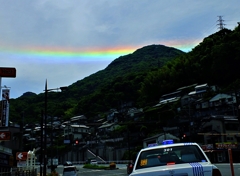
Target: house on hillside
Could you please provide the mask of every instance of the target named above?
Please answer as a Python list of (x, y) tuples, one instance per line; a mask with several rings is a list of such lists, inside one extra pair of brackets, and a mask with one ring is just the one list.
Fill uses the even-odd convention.
[[(227, 116), (222, 115), (218, 116), (209, 116), (204, 118), (200, 127), (201, 132), (198, 133), (198, 135), (203, 136), (204, 144), (209, 147), (205, 149), (207, 153), (210, 149), (212, 153), (208, 153), (209, 154), (212, 161), (217, 162), (226, 162), (228, 157), (228, 149), (230, 148), (232, 149), (234, 153), (240, 153), (239, 149), (239, 145), (238, 142), (240, 142), (239, 123), (237, 116)], [(240, 157), (239, 159), (236, 161), (240, 161)]]
[(160, 106), (160, 105), (174, 102), (178, 101), (182, 95), (181, 96), (181, 91), (177, 91), (167, 94), (162, 95), (158, 104), (158, 105), (155, 106)]
[(73, 124), (72, 125), (70, 121), (66, 122), (65, 121), (62, 125), (63, 130), (65, 138), (78, 139), (82, 139), (84, 136), (89, 134), (90, 132), (90, 127), (89, 127), (85, 125), (81, 125)]
[(189, 91), (194, 89), (195, 91), (195, 87), (198, 85), (196, 84), (192, 84), (194, 85), (191, 85), (179, 88), (174, 92), (173, 92), (166, 94), (162, 95), (160, 98), (160, 100), (158, 104), (154, 106), (157, 107), (155, 106), (160, 106), (164, 104), (176, 102), (180, 100), (181, 98), (181, 102), (182, 106), (184, 106), (188, 104), (190, 99), (192, 99), (192, 97), (190, 96), (188, 96)]
[(137, 120), (141, 117), (142, 117), (143, 113), (143, 109), (141, 107), (140, 109), (134, 108), (130, 108), (127, 112), (127, 117), (128, 119), (132, 119), (136, 121)]
[(194, 97), (190, 96), (187, 94), (186, 94), (182, 96), (181, 99), (181, 106), (184, 107), (189, 107), (191, 103), (196, 101), (196, 99)]
[(209, 134), (216, 133), (219, 135), (215, 135), (214, 140), (216, 142), (222, 143), (223, 142), (227, 142), (236, 143), (237, 141), (236, 135), (239, 133), (239, 124), (238, 120), (236, 116), (228, 116), (218, 115), (220, 116), (213, 115), (215, 116), (211, 116), (203, 118), (201, 128), (201, 130), (204, 134), (204, 143), (212, 143), (212, 138), (213, 136)]
[(73, 138), (74, 139), (83, 139), (84, 137), (85, 136), (89, 134), (90, 134), (90, 128), (88, 126), (84, 125), (76, 125), (75, 124), (71, 125), (72, 132)]
[(82, 115), (78, 116), (75, 116), (71, 118), (70, 119), (71, 124), (76, 124), (77, 125), (82, 124), (86, 124), (87, 123), (87, 119), (86, 116)]
[(115, 123), (120, 121), (121, 119), (121, 115), (122, 117), (121, 113), (120, 113), (115, 109), (111, 109), (108, 115), (107, 116), (107, 121), (110, 123), (114, 123), (115, 121)]
[(231, 105), (236, 103), (236, 96), (234, 96), (226, 94), (225, 94), (222, 93), (218, 94), (211, 99), (209, 100), (211, 108), (212, 107), (214, 106), (215, 107), (220, 106), (224, 104), (226, 104)]
[(206, 83), (204, 84), (203, 84), (195, 86), (195, 90), (188, 93), (190, 94), (187, 95), (193, 96), (198, 98), (202, 98), (204, 95), (205, 94), (210, 91), (216, 92), (218, 89), (218, 87), (216, 86), (210, 86)]
[(218, 94), (210, 99), (209, 102), (209, 108), (213, 111), (215, 111), (215, 114), (218, 115), (237, 115), (238, 113), (238, 107), (236, 97), (237, 96), (233, 96), (228, 94), (224, 94), (220, 93), (222, 94)]
[(119, 125), (115, 123), (104, 123), (106, 124), (102, 124), (99, 128), (98, 126), (98, 134), (101, 135), (107, 135), (118, 127)]

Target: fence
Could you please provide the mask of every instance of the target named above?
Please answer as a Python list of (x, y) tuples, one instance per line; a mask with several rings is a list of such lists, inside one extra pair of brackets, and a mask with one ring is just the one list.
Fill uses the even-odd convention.
[(0, 173), (0, 176), (37, 176), (37, 169), (28, 169), (18, 168), (14, 168), (13, 167), (12, 172), (4, 173), (8, 175), (2, 175), (2, 173)]
[[(112, 163), (121, 164), (126, 164), (130, 162), (130, 160), (111, 160), (107, 161), (97, 161), (99, 165), (100, 164), (108, 164)], [(72, 161), (73, 166), (74, 165), (81, 164), (86, 164), (86, 161)]]

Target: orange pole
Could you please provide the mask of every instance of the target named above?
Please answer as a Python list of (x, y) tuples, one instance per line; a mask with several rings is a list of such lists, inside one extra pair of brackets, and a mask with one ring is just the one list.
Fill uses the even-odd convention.
[(230, 165), (232, 176), (236, 175), (234, 173), (233, 163), (232, 156), (232, 150), (230, 149), (228, 149), (228, 152)]

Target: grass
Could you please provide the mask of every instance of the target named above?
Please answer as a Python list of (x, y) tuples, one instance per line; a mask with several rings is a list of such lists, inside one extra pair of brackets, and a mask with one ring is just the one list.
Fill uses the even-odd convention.
[(109, 169), (109, 166), (93, 165), (91, 164), (86, 164), (82, 167), (84, 168), (91, 169)]

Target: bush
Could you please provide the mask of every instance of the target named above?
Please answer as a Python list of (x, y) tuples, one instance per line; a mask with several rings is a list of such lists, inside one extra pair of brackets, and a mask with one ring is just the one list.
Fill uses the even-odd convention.
[(82, 167), (84, 168), (91, 169), (106, 169), (109, 167), (97, 165), (87, 164), (86, 164)]
[(59, 175), (55, 170), (50, 173), (46, 175), (48, 176), (59, 176)]
[(109, 169), (116, 169), (116, 164), (114, 163), (110, 163), (109, 167), (111, 168)]

